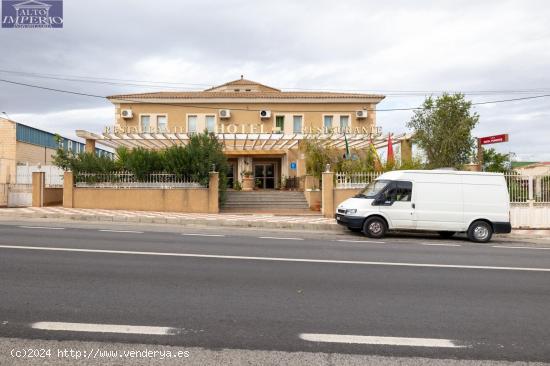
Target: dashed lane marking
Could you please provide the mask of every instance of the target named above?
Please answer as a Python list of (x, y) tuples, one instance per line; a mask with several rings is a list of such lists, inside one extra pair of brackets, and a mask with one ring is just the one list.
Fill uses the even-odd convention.
[(32, 229), (38, 229), (55, 230), (63, 230), (66, 228), (60, 227), (52, 227), (34, 226), (18, 226), (19, 228)]
[(223, 237), (226, 235), (220, 234), (208, 234), (190, 233), (183, 233), (180, 235), (187, 236), (193, 236), (210, 237)]
[(266, 236), (264, 237), (258, 237), (261, 239), (265, 239), (282, 240), (304, 240), (303, 238), (287, 237), (272, 237)]
[(117, 230), (105, 229), (101, 229), (100, 232), (104, 232), (119, 233), (131, 233), (142, 234), (145, 233), (141, 231), (123, 230)]
[(356, 335), (324, 334), (312, 333), (303, 333), (298, 336), (303, 340), (314, 342), (341, 343), (354, 344), (383, 345), (398, 346), (421, 347), (444, 348), (465, 348), (465, 345), (460, 345), (455, 341), (447, 339), (419, 338), (389, 337), (366, 336)]
[(171, 335), (177, 333), (177, 329), (169, 327), (145, 326), (124, 325), (108, 324), (82, 323), (54, 322), (37, 322), (31, 324), (31, 328), (35, 329), (53, 331), (89, 332), (98, 333), (114, 333), (135, 334), (158, 335)]

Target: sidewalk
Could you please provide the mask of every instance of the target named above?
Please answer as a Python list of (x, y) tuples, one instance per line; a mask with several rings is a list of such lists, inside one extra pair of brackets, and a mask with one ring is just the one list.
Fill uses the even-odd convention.
[[(0, 218), (6, 219), (29, 218), (48, 218), (81, 221), (97, 221), (137, 223), (173, 224), (185, 226), (199, 225), (204, 226), (254, 228), (281, 229), (327, 231), (347, 231), (331, 218), (325, 218), (320, 215), (297, 216), (265, 214), (209, 214), (166, 212), (134, 211), (91, 209), (77, 209), (57, 207), (45, 207), (39, 208), (27, 207), (25, 208), (0, 208)], [(519, 239), (550, 239), (550, 230), (535, 230), (517, 229), (506, 235), (498, 235), (502, 238)]]
[(49, 218), (82, 221), (111, 221), (115, 222), (173, 224), (185, 226), (194, 225), (225, 227), (243, 227), (279, 229), (285, 229), (343, 231), (342, 227), (337, 224), (334, 219), (328, 219), (319, 215), (297, 216), (283, 216), (268, 214), (211, 214), (164, 212), (138, 211), (92, 209), (79, 209), (56, 207), (44, 207), (40, 208), (28, 207), (26, 208), (0, 208), (0, 218)]

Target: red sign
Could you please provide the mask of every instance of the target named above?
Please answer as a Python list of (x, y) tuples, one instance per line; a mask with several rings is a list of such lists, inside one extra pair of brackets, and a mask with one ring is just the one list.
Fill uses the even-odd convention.
[(508, 141), (508, 134), (502, 134), (498, 135), (484, 137), (480, 137), (478, 142), (482, 145), (486, 144), (490, 144), (506, 142)]

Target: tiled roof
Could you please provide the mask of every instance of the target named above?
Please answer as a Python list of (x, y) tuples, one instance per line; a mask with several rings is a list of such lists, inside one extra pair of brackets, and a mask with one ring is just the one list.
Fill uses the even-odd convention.
[(235, 86), (239, 87), (248, 86), (253, 87), (255, 91), (272, 92), (280, 92), (281, 90), (256, 82), (241, 78), (230, 82), (224, 83), (224, 84), (207, 89), (204, 91), (222, 91), (227, 90), (231, 91), (230, 88)]
[(126, 94), (109, 96), (110, 99), (130, 99), (134, 98), (145, 99), (180, 99), (211, 98), (249, 98), (272, 99), (303, 98), (355, 98), (384, 98), (384, 95), (376, 94), (346, 93), (320, 92), (233, 92), (218, 92), (201, 91), (197, 92), (162, 92), (131, 94)]
[[(316, 99), (321, 98), (344, 99), (355, 99), (360, 98), (371, 99), (373, 98), (382, 99), (386, 96), (379, 94), (349, 93), (335, 92), (307, 92), (283, 91), (252, 81), (243, 78), (201, 91), (167, 92), (140, 93), (134, 94), (125, 94), (109, 96), (108, 99), (139, 99), (212, 99), (216, 98), (253, 99)], [(236, 92), (234, 86), (245, 87), (244, 89), (238, 88)]]

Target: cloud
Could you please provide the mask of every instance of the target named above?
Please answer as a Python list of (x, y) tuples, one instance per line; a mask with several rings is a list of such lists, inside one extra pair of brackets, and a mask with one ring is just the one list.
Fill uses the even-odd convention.
[[(42, 73), (136, 80), (147, 80), (186, 83), (181, 88), (202, 88), (235, 79), (244, 74), (247, 78), (280, 88), (367, 90), (386, 92), (388, 96), (379, 108), (413, 107), (421, 104), (425, 95), (394, 96), (396, 90), (459, 90), (463, 91), (543, 89), (545, 94), (550, 93), (550, 75), (547, 71), (550, 60), (550, 4), (545, 1), (414, 1), (397, 0), (389, 2), (352, 0), (339, 2), (320, 0), (266, 2), (238, 0), (219, 1), (71, 0), (64, 2), (64, 29), (51, 31), (0, 29), (0, 42), (3, 56), (1, 69)], [(68, 134), (78, 128), (97, 130), (111, 120), (114, 112), (110, 103), (105, 100), (44, 91), (0, 83), (0, 109), (43, 128), (64, 131)], [(549, 99), (475, 107), (481, 117), (476, 135), (509, 132), (511, 137), (508, 149), (531, 159), (550, 159), (545, 136), (550, 136), (548, 121)], [(0, 72), (0, 78), (100, 95), (159, 90), (159, 88), (56, 80), (17, 76)], [(378, 123), (387, 131), (403, 132), (412, 112), (378, 112)], [(473, 101), (508, 99), (519, 94), (481, 95), (468, 95)]]

